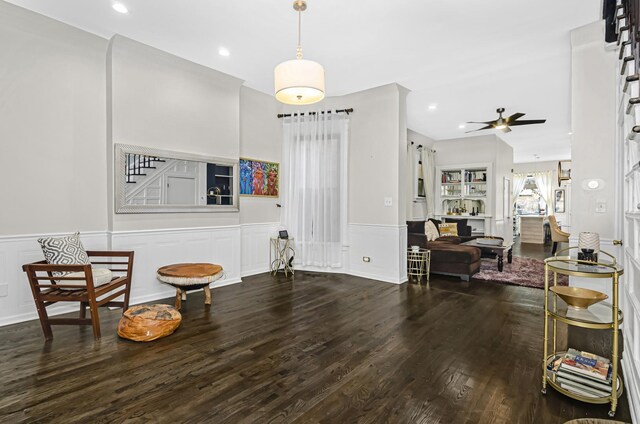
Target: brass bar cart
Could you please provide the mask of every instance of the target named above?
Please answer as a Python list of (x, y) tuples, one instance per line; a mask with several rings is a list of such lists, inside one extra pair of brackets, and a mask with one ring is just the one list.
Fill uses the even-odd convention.
[[(571, 250), (578, 250), (575, 246), (558, 252), (556, 256), (545, 259), (545, 269), (544, 342), (542, 368), (542, 393), (546, 394), (547, 384), (562, 394), (581, 401), (594, 404), (603, 404), (610, 403), (609, 417), (613, 417), (617, 407), (618, 399), (623, 393), (623, 382), (619, 372), (619, 358), (618, 345), (619, 327), (623, 320), (623, 314), (620, 310), (618, 300), (619, 278), (623, 273), (623, 269), (612, 255), (602, 251), (598, 254), (608, 256), (609, 261), (591, 262), (580, 260), (570, 256)], [(561, 322), (574, 326), (596, 330), (612, 330), (611, 362), (612, 366), (612, 388), (610, 396), (596, 397), (588, 397), (563, 388), (556, 380), (555, 373), (548, 371), (548, 367), (558, 356), (562, 356), (565, 352), (557, 352), (557, 322)], [(558, 274), (586, 278), (611, 279), (612, 289), (612, 296), (611, 303), (605, 302), (599, 302), (586, 309), (574, 309), (567, 304), (550, 289), (549, 273), (553, 273), (553, 287), (557, 286)], [(552, 320), (552, 347), (549, 353), (549, 320)]]

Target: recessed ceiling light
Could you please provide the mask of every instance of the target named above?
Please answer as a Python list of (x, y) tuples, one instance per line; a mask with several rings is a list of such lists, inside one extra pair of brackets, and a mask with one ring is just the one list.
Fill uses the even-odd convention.
[(428, 106), (428, 110), (432, 111), (437, 109), (437, 104), (431, 104)]
[(573, 135), (573, 132), (569, 132), (568, 135)]
[(465, 124), (461, 124), (457, 127), (460, 129), (462, 129), (466, 128), (466, 125)]
[(128, 9), (124, 4), (117, 2), (119, 3), (114, 3), (112, 6), (114, 10), (118, 12), (123, 14), (127, 14), (128, 13)]
[(230, 52), (227, 48), (223, 47), (220, 47), (218, 51), (219, 55), (222, 56), (226, 57), (230, 56)]

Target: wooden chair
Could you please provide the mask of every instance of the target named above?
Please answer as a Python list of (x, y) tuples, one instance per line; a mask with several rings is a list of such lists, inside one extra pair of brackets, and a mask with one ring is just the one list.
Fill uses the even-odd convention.
[[(93, 265), (100, 265), (112, 271), (113, 279), (104, 285), (94, 286), (94, 279), (91, 265), (54, 265), (48, 264), (44, 261), (23, 265), (23, 271), (27, 274), (45, 338), (49, 340), (53, 339), (51, 325), (92, 325), (95, 339), (101, 338), (98, 308), (102, 306), (107, 307), (111, 306), (122, 307), (124, 312), (129, 305), (134, 252), (124, 251), (87, 251), (89, 258), (100, 258), (96, 261), (91, 260)], [(46, 307), (59, 302), (80, 302), (79, 318), (50, 318), (47, 313)], [(82, 277), (54, 276), (53, 272), (78, 273), (85, 273)], [(85, 317), (87, 305), (90, 309), (90, 318)], [(122, 301), (112, 301), (121, 296), (125, 296)], [(84, 281), (82, 285), (74, 283), (76, 281)]]
[(569, 242), (570, 233), (567, 233), (561, 230), (554, 215), (550, 215), (548, 218), (551, 232), (551, 238), (553, 245), (552, 254), (556, 254), (557, 247), (559, 242)]

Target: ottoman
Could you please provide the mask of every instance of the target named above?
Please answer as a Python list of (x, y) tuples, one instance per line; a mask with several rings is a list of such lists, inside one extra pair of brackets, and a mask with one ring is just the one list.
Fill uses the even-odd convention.
[(172, 334), (180, 324), (181, 320), (181, 315), (178, 310), (169, 305), (157, 304), (153, 305), (140, 305), (132, 307), (125, 311), (118, 325), (117, 331), (119, 336), (126, 339), (145, 342), (155, 340)]

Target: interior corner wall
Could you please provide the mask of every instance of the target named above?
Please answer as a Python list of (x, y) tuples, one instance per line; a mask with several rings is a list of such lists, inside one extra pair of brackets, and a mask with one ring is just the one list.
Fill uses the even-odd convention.
[[(280, 163), (282, 154), (282, 119), (277, 118), (280, 107), (274, 97), (247, 87), (242, 87), (240, 91), (240, 157)], [(270, 237), (276, 235), (280, 225), (280, 198), (264, 197), (240, 196), (241, 263), (242, 276), (250, 275), (269, 271), (269, 259)], [(278, 188), (283, 189), (281, 180)]]
[[(395, 83), (337, 97), (329, 97), (315, 105), (303, 107), (282, 106), (281, 112), (288, 113), (300, 111), (355, 108), (350, 117), (348, 204), (349, 264), (344, 271), (352, 274), (397, 283), (407, 279), (401, 272), (402, 265), (398, 257), (398, 248), (406, 235), (405, 213), (400, 214), (399, 202), (405, 197), (399, 194), (400, 172), (404, 172), (405, 163), (400, 163), (400, 148), (406, 148), (406, 140), (401, 140), (400, 133), (402, 127), (401, 104), (405, 96), (400, 92), (405, 89)], [(392, 198), (392, 207), (384, 206), (384, 197)], [(364, 262), (362, 257), (369, 257), (371, 262)]]

